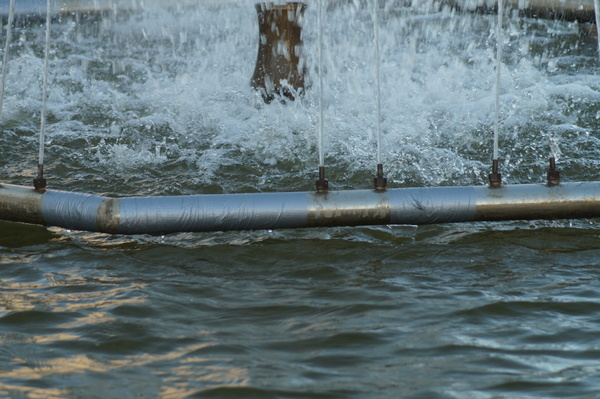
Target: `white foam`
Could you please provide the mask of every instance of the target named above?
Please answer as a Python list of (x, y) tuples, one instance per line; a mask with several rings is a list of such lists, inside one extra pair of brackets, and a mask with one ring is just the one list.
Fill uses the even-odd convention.
[[(222, 2), (208, 0), (192, 8), (166, 9), (150, 7), (141, 15), (92, 28), (66, 24), (54, 30), (56, 39), (51, 69), (48, 134), (53, 143), (80, 128), (80, 134), (97, 137), (86, 151), (92, 168), (98, 166), (119, 176), (141, 167), (181, 174), (202, 185), (221, 184), (231, 191), (250, 184), (259, 191), (274, 181), (300, 179), (312, 182), (317, 165), (318, 94), (316, 88), (317, 25), (316, 10), (310, 3), (302, 26), (309, 86), (301, 102), (264, 104), (249, 85), (256, 58), (258, 34), (254, 1)], [(494, 16), (460, 16), (444, 13), (416, 14), (414, 9), (428, 9), (424, 3), (407, 10), (392, 2), (381, 15), (382, 158), (387, 176), (397, 184), (484, 184), (490, 164), (494, 100)], [(600, 100), (600, 81), (593, 67), (574, 75), (567, 65), (589, 56), (582, 49), (574, 57), (551, 48), (539, 53), (538, 43), (572, 42), (569, 52), (581, 44), (571, 25), (540, 24), (532, 36), (526, 21), (509, 21), (506, 58), (502, 64), (500, 155), (507, 175), (518, 181), (524, 176), (515, 168), (525, 165), (531, 169), (550, 153), (572, 158), (575, 149), (567, 145), (562, 135), (588, 129), (573, 113), (573, 102), (593, 108)], [(331, 2), (325, 14), (324, 59), (325, 156), (332, 183), (352, 187), (368, 186), (376, 164), (373, 22), (367, 2)], [(3, 127), (32, 124), (23, 114), (39, 114), (41, 63), (36, 40), (27, 39), (21, 30), (16, 59), (11, 60)], [(236, 175), (235, 164), (248, 167)], [(82, 151), (75, 145), (70, 151)]]

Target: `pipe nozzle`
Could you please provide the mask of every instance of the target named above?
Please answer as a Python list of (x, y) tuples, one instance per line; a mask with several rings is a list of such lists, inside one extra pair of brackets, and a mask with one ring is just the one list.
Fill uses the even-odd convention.
[(44, 165), (40, 164), (38, 166), (38, 173), (36, 177), (33, 180), (34, 189), (41, 192), (45, 191), (46, 187), (46, 180), (43, 176)]
[(374, 177), (374, 182), (375, 190), (378, 191), (385, 191), (386, 189), (387, 182), (387, 178), (384, 177), (383, 166), (382, 164), (378, 164), (377, 167), (377, 174), (375, 178)]
[(547, 185), (552, 186), (560, 184), (560, 173), (556, 168), (556, 164), (555, 159), (556, 158), (552, 157), (549, 160), (549, 168), (547, 172)]
[(324, 166), (319, 166), (319, 178), (316, 182), (316, 186), (317, 192), (322, 193), (327, 192), (328, 190), (328, 180), (325, 179), (325, 170)]
[(500, 173), (498, 171), (498, 159), (494, 159), (493, 161), (492, 168), (492, 173), (489, 174), (489, 187), (492, 188), (497, 188), (501, 187), (502, 181), (502, 177)]

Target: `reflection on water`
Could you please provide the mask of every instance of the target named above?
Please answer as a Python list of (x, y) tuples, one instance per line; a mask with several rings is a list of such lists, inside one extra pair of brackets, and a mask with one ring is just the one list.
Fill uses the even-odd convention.
[[(64, 233), (68, 239), (18, 247), (17, 252), (37, 252), (28, 262), (5, 263), (1, 284), (3, 313), (0, 317), (0, 393), (10, 397), (183, 397), (194, 395), (238, 397), (460, 397), (564, 397), (574, 392), (584, 395), (594, 391), (598, 340), (598, 242), (593, 223), (583, 222), (540, 222), (413, 227), (342, 228), (305, 231), (247, 233), (244, 242), (232, 234), (179, 234), (167, 237), (140, 237), (136, 247), (127, 242), (106, 248), (97, 244), (98, 237)], [(4, 249), (0, 253), (3, 260), (12, 250)]]
[[(164, 355), (141, 355), (128, 357), (118, 360), (105, 362), (96, 360), (87, 355), (79, 355), (67, 358), (55, 358), (34, 366), (28, 366), (29, 360), (14, 358), (11, 362), (11, 371), (2, 373), (2, 378), (6, 380), (19, 381), (32, 383), (36, 380), (65, 376), (71, 376), (80, 374), (111, 373), (125, 373), (130, 369), (146, 367), (152, 369), (157, 366), (156, 374), (158, 378), (168, 375), (164, 380), (164, 385), (153, 383), (146, 388), (153, 398), (157, 396), (164, 398), (183, 397), (195, 393), (196, 389), (189, 384), (200, 383), (209, 388), (222, 386), (237, 387), (244, 387), (248, 378), (247, 370), (227, 365), (232, 362), (232, 359), (218, 359), (193, 356), (194, 352), (207, 348), (206, 343), (185, 347)], [(31, 398), (61, 398), (70, 396), (73, 392), (69, 389), (52, 389), (21, 387), (12, 384), (0, 383), (0, 392), (6, 394), (20, 392)], [(162, 363), (175, 363), (180, 365), (168, 368), (161, 367)], [(64, 336), (58, 339), (73, 340), (75, 337)], [(48, 341), (38, 342), (42, 344)]]
[[(50, 285), (29, 284), (15, 283), (4, 281), (0, 281), (0, 287), (5, 290), (0, 307), (0, 312), (17, 312), (29, 310), (42, 309), (52, 309), (59, 312), (70, 312), (91, 307), (98, 308), (111, 307), (122, 304), (137, 304), (144, 303), (143, 298), (122, 298), (122, 294), (135, 290), (142, 289), (142, 286), (128, 286), (91, 293), (90, 292), (70, 293), (61, 294), (55, 292), (51, 295), (48, 294), (50, 287), (55, 287), (63, 285), (67, 285), (72, 289), (78, 285), (77, 282), (70, 281), (66, 283), (62, 282), (57, 285), (55, 281), (49, 281)], [(94, 284), (107, 284), (107, 282), (95, 281)], [(90, 284), (92, 282), (86, 281), (85, 285)]]
[[(136, 335), (136, 329), (123, 325), (124, 315), (130, 313), (135, 320), (139, 309), (143, 315), (147, 306), (145, 295), (135, 294), (146, 290), (146, 284), (128, 282), (120, 278), (92, 278), (79, 275), (76, 270), (61, 270), (43, 275), (43, 282), (17, 282), (12, 279), (3, 279), (0, 283), (2, 298), (0, 302), (0, 330), (13, 332), (0, 333), (0, 344), (3, 348), (2, 355), (10, 364), (10, 368), (3, 370), (1, 374), (0, 392), (10, 396), (18, 392), (32, 398), (51, 397), (67, 397), (73, 393), (72, 389), (50, 389), (35, 387), (35, 380), (44, 380), (68, 376), (123, 372), (138, 368), (156, 369), (157, 376), (168, 375), (164, 380), (165, 386), (154, 384), (148, 388), (154, 397), (160, 392), (160, 397), (181, 397), (196, 392), (189, 384), (195, 382), (208, 386), (244, 386), (248, 379), (247, 370), (234, 366), (231, 358), (204, 357), (200, 354), (219, 344), (212, 331), (196, 331), (203, 342), (161, 349), (157, 347), (155, 353), (139, 352), (136, 340), (145, 338)], [(71, 347), (90, 348), (81, 354), (68, 355)], [(99, 346), (89, 341), (100, 333), (105, 342)], [(112, 353), (121, 354), (115, 358), (104, 354)], [(30, 261), (21, 264), (25, 266), (30, 265)], [(173, 331), (174, 337), (179, 335), (177, 331)]]

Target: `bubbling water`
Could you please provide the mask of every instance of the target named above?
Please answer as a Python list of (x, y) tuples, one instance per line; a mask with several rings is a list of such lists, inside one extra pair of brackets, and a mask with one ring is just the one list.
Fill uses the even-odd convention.
[[(303, 36), (309, 83), (305, 96), (297, 102), (263, 104), (249, 84), (256, 57), (258, 34), (253, 0), (231, 3), (205, 1), (193, 6), (148, 6), (142, 13), (112, 14), (101, 20), (83, 22), (66, 19), (53, 26), (48, 107), (46, 174), (51, 188), (119, 194), (171, 194), (303, 190), (313, 190), (318, 157), (317, 140), (319, 117), (317, 8), (310, 2), (303, 23)], [(495, 16), (457, 15), (449, 10), (438, 11), (425, 2), (408, 8), (399, 2), (386, 2), (378, 17), (380, 53), (382, 155), (389, 186), (486, 184), (492, 150), (495, 98)], [(597, 166), (598, 147), (594, 133), (600, 113), (600, 81), (593, 39), (578, 36), (577, 26), (563, 22), (511, 19), (506, 22), (500, 98), (502, 102), (501, 167), (505, 183), (543, 182), (548, 155), (556, 156), (567, 180), (593, 180), (588, 171)], [(323, 81), (324, 150), (330, 188), (371, 188), (376, 155), (376, 90), (372, 3), (360, 1), (323, 1)], [(35, 124), (39, 117), (43, 63), (43, 27), (34, 24), (15, 29), (4, 111), (0, 124), (0, 165), (3, 181), (25, 185), (35, 173)]]

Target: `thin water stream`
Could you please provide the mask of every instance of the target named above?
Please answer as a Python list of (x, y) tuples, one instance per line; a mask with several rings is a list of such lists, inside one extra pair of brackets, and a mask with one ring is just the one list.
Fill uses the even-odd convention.
[(379, 18), (379, 6), (378, 1), (375, 1), (373, 6), (374, 24), (374, 39), (375, 55), (376, 99), (376, 119), (377, 135), (376, 158), (377, 164), (382, 164), (382, 159), (381, 155), (382, 149), (381, 114), (381, 73), (380, 69), (381, 61), (380, 57)]
[(15, 8), (15, 0), (10, 0), (9, 10), (7, 24), (5, 44), (3, 56), (2, 72), (0, 92), (0, 115), (2, 114), (3, 104), (5, 91), (6, 81), (8, 70), (8, 63), (10, 51), (9, 52), (12, 35), (12, 25), (14, 20)]
[(324, 77), (323, 50), (323, 4), (323, 0), (318, 0), (317, 6), (318, 8), (318, 70), (319, 90), (319, 123), (317, 141), (320, 173), (321, 175), (325, 164), (324, 141), (324, 104), (323, 100), (324, 96), (324, 87), (323, 83)]
[[(598, 228), (596, 219), (546, 222), (473, 223), (464, 225), (398, 226), (123, 237), (0, 222), (0, 397), (57, 398), (97, 397), (422, 398), (540, 398), (595, 397), (597, 389), (600, 288)], [(188, 6), (149, 7), (135, 14), (113, 13), (102, 19), (79, 20), (66, 18), (52, 25), (45, 164), (49, 187), (84, 192), (130, 195), (313, 190), (320, 122), (325, 118), (322, 150), (331, 188), (371, 188), (377, 113), (374, 32), (379, 25), (382, 156), (390, 186), (486, 185), (493, 148), (488, 144), (495, 125), (496, 16), (442, 12), (426, 4), (385, 3), (375, 23), (372, 2), (323, 1), (322, 25), (316, 5), (307, 7), (302, 30), (311, 85), (301, 101), (265, 105), (249, 85), (258, 48), (254, 1), (222, 2), (208, 0)], [(577, 24), (513, 17), (505, 18), (501, 86), (502, 170), (505, 183), (544, 183), (549, 148), (565, 181), (599, 180), (600, 76), (595, 38), (580, 35)], [(27, 185), (35, 175), (42, 91), (45, 26), (35, 23), (14, 27), (4, 109), (0, 121), (0, 181)]]
[(502, 54), (503, 44), (503, 17), (504, 13), (503, 0), (498, 0), (498, 6), (497, 15), (498, 19), (496, 31), (496, 51), (497, 49), (496, 58), (497, 61), (496, 66), (496, 84), (495, 91), (496, 95), (495, 100), (495, 118), (493, 144), (493, 160), (498, 160), (499, 154), (500, 114), (501, 103), (500, 99), (501, 83)]
[(594, 0), (594, 6), (596, 22), (596, 30), (596, 34), (598, 38), (598, 44), (599, 60), (600, 58), (600, 35), (598, 35), (598, 32), (597, 27), (600, 26), (600, 3), (598, 0)]

